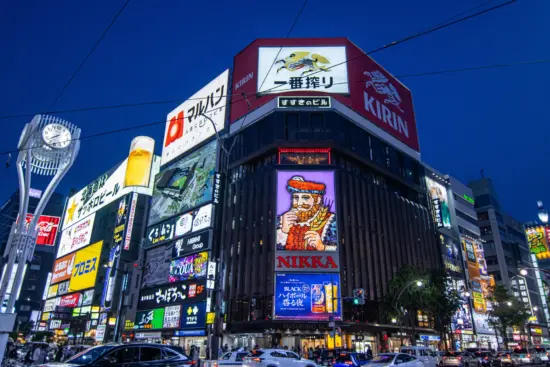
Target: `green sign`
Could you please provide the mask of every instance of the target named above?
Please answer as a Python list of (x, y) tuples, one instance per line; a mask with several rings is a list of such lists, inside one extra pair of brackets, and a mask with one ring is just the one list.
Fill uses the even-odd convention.
[(464, 193), (463, 197), (465, 200), (472, 204), (475, 204), (475, 202), (473, 198), (465, 194)]
[(143, 311), (138, 311), (135, 318), (134, 329), (163, 329), (164, 312), (164, 308), (158, 308), (153, 310)]

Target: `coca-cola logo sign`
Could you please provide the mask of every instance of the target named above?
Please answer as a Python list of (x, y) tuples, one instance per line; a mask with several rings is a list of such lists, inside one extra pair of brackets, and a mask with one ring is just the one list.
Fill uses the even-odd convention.
[[(41, 215), (36, 225), (37, 233), (36, 245), (54, 246), (57, 233), (60, 221), (60, 217), (53, 216)], [(26, 223), (28, 226), (33, 218), (33, 214), (26, 214)]]

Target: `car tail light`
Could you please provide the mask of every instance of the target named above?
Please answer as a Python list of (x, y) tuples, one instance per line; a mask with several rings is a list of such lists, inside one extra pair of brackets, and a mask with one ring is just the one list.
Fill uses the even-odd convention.
[(463, 358), (460, 356), (458, 356), (457, 359), (460, 360)]
[(509, 354), (506, 355), (507, 358), (511, 358), (511, 355)]
[(529, 354), (527, 354), (527, 358), (531, 358), (531, 355)]
[(336, 363), (336, 359), (334, 359), (336, 358), (332, 359), (332, 364), (335, 364)]
[(188, 363), (192, 366), (194, 366), (195, 365), (197, 361), (196, 360), (192, 360)]
[(354, 363), (351, 361), (345, 361), (344, 364), (348, 365), (352, 365)]
[(488, 357), (484, 357), (484, 360), (488, 360)]
[(448, 357), (445, 356), (443, 356), (442, 359), (444, 360)]
[(259, 362), (263, 361), (263, 359), (261, 358), (257, 358), (257, 357), (255, 358), (251, 358), (252, 361), (260, 363)]

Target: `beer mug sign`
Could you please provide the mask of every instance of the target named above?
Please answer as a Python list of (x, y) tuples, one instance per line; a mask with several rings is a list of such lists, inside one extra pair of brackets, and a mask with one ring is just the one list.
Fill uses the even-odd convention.
[(125, 176), (124, 187), (135, 186), (148, 186), (149, 182), (152, 162), (155, 142), (152, 138), (144, 136), (138, 136), (132, 140), (129, 155), (127, 162), (126, 172)]

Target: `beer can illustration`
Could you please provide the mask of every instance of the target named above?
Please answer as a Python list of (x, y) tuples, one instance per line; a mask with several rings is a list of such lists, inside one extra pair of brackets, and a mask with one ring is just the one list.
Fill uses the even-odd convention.
[(132, 140), (126, 169), (126, 173), (124, 183), (124, 187), (133, 186), (148, 186), (149, 182), (154, 151), (154, 146), (155, 142), (152, 138), (144, 136), (138, 136)]
[(311, 313), (326, 313), (325, 298), (325, 292), (324, 288), (322, 284), (313, 284), (311, 287)]
[(331, 282), (324, 282), (324, 288), (326, 299), (326, 312), (329, 313), (334, 313), (333, 300), (334, 296), (333, 295), (333, 287)]

